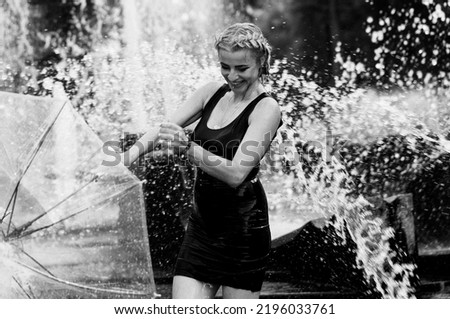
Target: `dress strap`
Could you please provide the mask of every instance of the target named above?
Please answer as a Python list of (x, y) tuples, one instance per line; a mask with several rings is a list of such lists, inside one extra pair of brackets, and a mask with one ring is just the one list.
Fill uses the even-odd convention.
[(226, 92), (230, 90), (228, 84), (225, 83), (218, 89), (208, 101), (205, 105), (202, 114), (200, 121), (201, 124), (202, 122), (202, 125), (206, 125), (213, 110), (217, 104), (220, 99), (224, 96)]
[(204, 108), (203, 112), (207, 112), (211, 113), (214, 108), (218, 102), (225, 94), (227, 92), (230, 90), (228, 84), (224, 84), (219, 88), (209, 100), (206, 104)]
[(241, 125), (238, 123), (245, 123), (244, 126), (248, 123), (248, 118), (253, 111), (256, 106), (263, 98), (270, 97), (270, 95), (265, 92), (263, 92), (248, 104), (246, 107), (238, 117), (235, 122), (235, 125)]
[[(272, 95), (267, 93), (268, 92), (263, 92), (251, 102), (249, 104), (246, 108), (242, 113), (240, 117), (245, 117), (248, 123), (248, 118), (258, 103), (260, 101), (264, 98), (269, 97), (273, 98), (273, 96)], [(281, 127), (283, 123), (282, 119), (281, 118), (278, 127), (279, 128)]]

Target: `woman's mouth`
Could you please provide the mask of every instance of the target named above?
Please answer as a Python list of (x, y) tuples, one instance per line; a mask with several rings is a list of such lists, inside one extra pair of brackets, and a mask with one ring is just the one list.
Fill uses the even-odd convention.
[(236, 88), (243, 84), (243, 82), (230, 82), (230, 84), (232, 88)]

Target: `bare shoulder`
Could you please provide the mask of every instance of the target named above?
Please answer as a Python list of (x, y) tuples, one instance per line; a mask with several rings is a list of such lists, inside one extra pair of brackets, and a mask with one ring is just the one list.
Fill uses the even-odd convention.
[(265, 119), (271, 119), (275, 121), (280, 122), (279, 121), (281, 117), (281, 109), (278, 103), (274, 98), (270, 97), (261, 100), (256, 106), (249, 119), (250, 121), (255, 120), (260, 121), (258, 120)]
[(201, 97), (204, 102), (208, 101), (217, 91), (223, 84), (222, 82), (208, 82), (202, 86), (197, 90), (197, 94)]
[(217, 82), (209, 82), (196, 90), (170, 117), (171, 121), (183, 127), (184, 127), (193, 123), (201, 117), (202, 111), (204, 107), (209, 100), (222, 84)]

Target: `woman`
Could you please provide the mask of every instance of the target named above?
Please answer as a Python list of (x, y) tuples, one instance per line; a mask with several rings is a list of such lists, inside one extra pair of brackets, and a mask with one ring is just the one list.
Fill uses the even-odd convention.
[[(139, 147), (133, 147), (123, 155), (124, 164), (128, 165), (144, 153), (154, 150), (154, 146), (160, 145), (171, 153), (184, 152), (189, 161), (197, 167), (194, 196), (195, 210), (191, 216), (175, 268), (172, 293), (173, 298), (213, 298), (222, 285), (223, 298), (258, 298), (264, 277), (271, 241), (269, 228), (267, 203), (263, 188), (257, 177), (259, 164), (274, 137), (281, 122), (280, 108), (277, 102), (266, 93), (263, 85), (264, 79), (268, 74), (271, 48), (258, 27), (250, 23), (238, 23), (229, 27), (217, 36), (215, 45), (225, 83), (210, 83), (198, 89), (174, 115), (169, 123), (163, 123), (160, 128), (150, 131), (141, 138)], [(185, 135), (183, 128), (200, 119), (191, 137)]]

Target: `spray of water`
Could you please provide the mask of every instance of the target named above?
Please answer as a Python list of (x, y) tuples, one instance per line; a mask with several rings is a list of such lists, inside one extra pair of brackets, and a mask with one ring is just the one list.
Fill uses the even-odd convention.
[[(351, 176), (346, 172), (346, 168), (333, 156), (330, 164), (323, 161), (315, 168), (312, 175), (307, 179), (303, 179), (305, 192), (310, 195), (313, 209), (317, 210), (317, 216), (323, 216), (335, 229), (338, 235), (336, 245), (345, 245), (347, 238), (345, 234), (349, 233), (357, 248), (355, 264), (363, 270), (367, 284), (367, 293), (371, 293), (370, 288), (374, 289), (380, 293), (382, 298), (410, 298), (415, 291), (410, 278), (414, 278), (415, 264), (394, 262), (397, 252), (393, 251), (390, 242), (394, 235), (393, 229), (385, 226), (382, 219), (372, 214), (372, 205), (362, 195), (354, 196)], [(300, 176), (305, 174), (299, 165), (295, 172)]]
[[(373, 207), (365, 197), (378, 195), (384, 197), (405, 192), (405, 181), (410, 181), (422, 171), (426, 163), (448, 153), (448, 141), (444, 135), (444, 120), (441, 115), (449, 110), (443, 95), (439, 96), (427, 89), (378, 93), (369, 88), (358, 88), (351, 83), (358, 71), (365, 68), (347, 60), (343, 77), (337, 80), (336, 87), (324, 88), (304, 78), (290, 75), (286, 67), (288, 61), (278, 61), (272, 83), (273, 92), (284, 109), (286, 129), (277, 141), (279, 145), (319, 145), (319, 164), (308, 165), (309, 155), (304, 153), (299, 156), (300, 161), (296, 166), (291, 153), (283, 152), (284, 160), (291, 164), (290, 178), (284, 178), (285, 183), (292, 184), (285, 188), (298, 190), (285, 193), (284, 197), (293, 202), (299, 215), (306, 211), (315, 211), (315, 216), (327, 219), (334, 215), (333, 225), (345, 240), (345, 230), (348, 230), (357, 246), (355, 263), (363, 269), (368, 285), (376, 288), (384, 298), (408, 298), (414, 296), (414, 282), (416, 265), (410, 262), (400, 262), (399, 252), (394, 250), (391, 243), (395, 232), (379, 218), (372, 214)], [(390, 148), (388, 142), (393, 136), (401, 144), (401, 149), (392, 148), (389, 157), (379, 155)], [(381, 189), (374, 187), (372, 177), (378, 173), (383, 183)], [(359, 151), (346, 157), (341, 151), (356, 145)], [(371, 157), (378, 162), (372, 166), (365, 164)], [(310, 171), (303, 171), (306, 165)], [(394, 175), (390, 170), (399, 171)], [(373, 193), (364, 191), (369, 188)]]
[[(299, 77), (289, 75), (289, 61), (279, 61), (275, 69), (276, 73), (272, 82), (273, 90), (284, 109), (287, 130), (279, 144), (294, 140), (294, 145), (319, 145), (322, 158), (306, 173), (303, 169), (305, 162), (290, 166), (296, 179), (289, 179), (296, 189), (301, 189), (305, 192), (299, 196), (299, 192), (292, 192), (286, 196), (298, 204), (297, 210), (315, 210), (318, 216), (328, 219), (334, 215), (332, 223), (345, 242), (345, 230), (348, 230), (357, 246), (355, 263), (363, 269), (368, 286), (373, 286), (385, 298), (408, 298), (414, 295), (415, 264), (401, 261), (401, 252), (395, 251), (390, 243), (394, 237), (394, 231), (379, 218), (372, 214), (373, 207), (364, 197), (378, 195), (384, 197), (405, 192), (405, 181), (411, 181), (425, 169), (425, 164), (449, 153), (448, 128), (449, 111), (448, 104), (448, 79), (440, 73), (435, 76), (418, 72), (418, 82), (416, 72), (402, 72), (402, 78), (392, 69), (392, 82), (397, 85), (395, 89), (385, 92), (378, 92), (369, 88), (357, 87), (357, 79), (368, 71), (365, 65), (348, 57), (342, 57), (338, 46), (335, 60), (341, 67), (342, 72), (332, 88), (324, 88), (305, 78), (306, 71)], [(382, 30), (370, 30), (373, 41), (381, 44), (376, 54), (377, 63), (373, 78), (382, 78), (387, 71), (383, 55), (385, 36), (392, 27), (388, 19), (379, 25)], [(430, 16), (434, 23), (446, 18), (440, 7), (433, 4), (430, 8)], [(341, 151), (344, 146), (351, 148), (357, 146), (355, 152), (344, 158)], [(308, 206), (300, 204), (305, 200), (304, 194), (308, 194)], [(284, 152), (285, 161), (292, 163), (292, 159)], [(331, 143), (327, 143), (327, 132), (331, 132)], [(388, 144), (393, 141), (400, 147), (396, 149)], [(416, 23), (417, 28), (423, 27), (424, 23)], [(387, 151), (393, 154), (379, 155)], [(378, 175), (379, 181), (372, 179)], [(377, 23), (370, 18), (370, 22)]]

